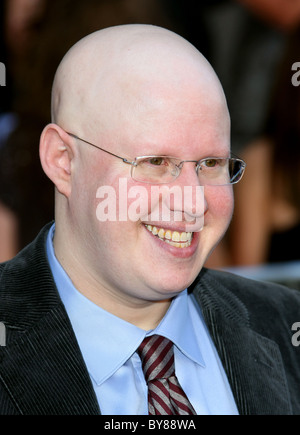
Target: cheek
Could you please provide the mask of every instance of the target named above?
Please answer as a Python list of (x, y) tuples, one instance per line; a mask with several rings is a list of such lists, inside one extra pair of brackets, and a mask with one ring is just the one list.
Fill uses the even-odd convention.
[(150, 186), (146, 184), (141, 185), (128, 178), (120, 178), (109, 187), (115, 192), (115, 202), (116, 220), (123, 222), (138, 223), (136, 222), (144, 221), (148, 216), (151, 210), (151, 197)]
[(233, 215), (234, 203), (233, 190), (231, 186), (224, 186), (218, 187), (214, 186), (210, 186), (205, 188), (205, 196), (207, 204), (207, 219), (210, 221), (207, 223), (217, 222), (221, 222), (225, 225), (229, 225)]

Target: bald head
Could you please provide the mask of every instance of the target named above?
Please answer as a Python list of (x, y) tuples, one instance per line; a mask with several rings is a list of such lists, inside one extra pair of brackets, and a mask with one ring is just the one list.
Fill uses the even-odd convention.
[(208, 88), (211, 96), (212, 89), (217, 89), (218, 99), (222, 92), (220, 84), (211, 67), (203, 56), (186, 40), (172, 32), (159, 27), (147, 25), (123, 25), (98, 31), (84, 38), (71, 48), (62, 61), (57, 71), (53, 87), (52, 98), (52, 120), (66, 129), (76, 128), (77, 133), (81, 134), (83, 130), (94, 130), (96, 126), (102, 130), (111, 129), (115, 131), (114, 118), (120, 120), (120, 116), (116, 116), (121, 109), (120, 102), (126, 105), (126, 112), (139, 105), (139, 99), (154, 99), (169, 92), (173, 94), (181, 89), (185, 89), (192, 83), (200, 84), (204, 93)]
[[(228, 158), (230, 151), (230, 125), (226, 101), (221, 85), (209, 63), (190, 43), (170, 31), (155, 26), (127, 25), (101, 30), (82, 39), (66, 54), (57, 71), (53, 88), (53, 123), (45, 127), (40, 142), (40, 152), (43, 169), (56, 186), (55, 235), (54, 243), (56, 255), (77, 287), (103, 307), (115, 313), (115, 306), (122, 303), (117, 315), (124, 312), (124, 306), (131, 313), (136, 301), (138, 310), (158, 300), (169, 301), (170, 296), (187, 287), (198, 274), (210, 252), (224, 234), (231, 218), (233, 202), (231, 186), (218, 186), (205, 190), (205, 226), (186, 249), (181, 245), (175, 246), (165, 243), (149, 231), (149, 226), (181, 233), (184, 223), (176, 221), (175, 217), (189, 215), (194, 219), (199, 195), (185, 195), (185, 188), (193, 193), (200, 183), (195, 170), (195, 162), (212, 156)], [(152, 184), (136, 181), (132, 176), (133, 160), (139, 156), (171, 156), (185, 161), (180, 175), (173, 184), (184, 195), (184, 200), (165, 200), (164, 194), (152, 195)], [(103, 221), (98, 218), (98, 208), (106, 204), (98, 190), (103, 187), (110, 192), (107, 205), (111, 212), (124, 210), (129, 213), (135, 207), (139, 208), (140, 219), (110, 219)], [(153, 222), (152, 211), (166, 208), (171, 212), (169, 223), (158, 215)], [(133, 195), (144, 196), (138, 206)], [(154, 169), (154, 164), (146, 163), (142, 168)], [(87, 146), (86, 141), (103, 150)]]

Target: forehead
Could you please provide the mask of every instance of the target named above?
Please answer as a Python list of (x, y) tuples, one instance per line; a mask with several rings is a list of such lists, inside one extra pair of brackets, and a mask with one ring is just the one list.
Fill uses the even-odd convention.
[(130, 101), (124, 99), (119, 105), (124, 107), (124, 111), (119, 118), (121, 133), (121, 151), (133, 156), (154, 154), (159, 155), (186, 156), (197, 159), (205, 156), (222, 155), (228, 153), (230, 146), (230, 121), (226, 102), (222, 93), (213, 91), (209, 92), (208, 88), (191, 85), (174, 89), (168, 87), (164, 89), (156, 88), (152, 84), (146, 91)]
[(94, 125), (97, 136), (97, 141), (103, 143), (103, 126), (105, 131), (106, 145), (112, 151), (131, 158), (144, 155), (171, 155), (175, 157), (187, 156), (194, 159), (210, 155), (223, 155), (228, 152), (230, 137), (230, 121), (226, 101), (222, 89), (206, 80), (182, 80), (180, 85), (161, 77), (144, 80), (134, 79), (129, 81), (121, 79), (116, 80), (116, 85), (107, 96), (105, 108), (100, 104), (99, 111), (93, 111), (96, 121)]

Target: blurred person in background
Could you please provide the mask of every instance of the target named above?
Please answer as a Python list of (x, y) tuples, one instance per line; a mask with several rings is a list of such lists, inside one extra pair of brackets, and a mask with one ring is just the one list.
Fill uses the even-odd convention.
[(300, 0), (237, 0), (243, 5), (244, 5), (255, 13), (274, 26), (285, 31), (293, 31), (297, 26), (299, 22), (300, 18)]
[[(38, 212), (34, 206), (29, 213), (32, 202), (31, 198), (35, 195), (37, 199), (41, 197), (41, 191), (46, 197), (49, 192), (44, 191), (45, 179), (38, 165), (37, 144), (38, 137), (37, 133), (41, 125), (39, 121), (40, 116), (36, 117), (39, 113), (38, 106), (35, 111), (29, 109), (32, 98), (33, 83), (25, 81), (26, 71), (34, 66), (29, 64), (29, 57), (38, 33), (39, 24), (43, 17), (46, 0), (6, 0), (1, 3), (1, 54), (6, 66), (6, 87), (1, 89), (0, 134), (0, 261), (14, 256), (23, 244), (21, 234), (26, 233), (25, 227), (29, 229), (37, 221), (40, 214), (44, 214), (44, 204), (51, 201), (44, 201), (40, 204)], [(23, 213), (26, 208), (28, 213)], [(35, 193), (32, 192), (34, 186)]]
[(264, 134), (246, 148), (243, 156), (248, 162), (248, 172), (242, 185), (236, 188), (236, 208), (231, 230), (231, 248), (233, 265), (252, 265), (277, 262), (286, 262), (300, 260), (299, 244), (300, 238), (300, 89), (292, 84), (292, 65), (299, 60), (300, 52), (300, 27), (292, 35), (288, 47), (278, 74), (277, 83), (272, 97)]

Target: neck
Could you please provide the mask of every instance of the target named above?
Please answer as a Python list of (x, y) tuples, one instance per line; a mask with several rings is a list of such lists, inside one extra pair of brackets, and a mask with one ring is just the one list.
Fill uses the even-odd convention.
[(122, 291), (122, 288), (115, 288), (104, 283), (90, 271), (88, 261), (84, 264), (81, 259), (76, 257), (76, 249), (68, 249), (68, 253), (63, 250), (64, 242), (60, 243), (60, 238), (56, 230), (54, 238), (54, 248), (56, 257), (68, 275), (77, 290), (93, 303), (112, 314), (144, 330), (150, 330), (156, 328), (166, 313), (173, 298), (162, 300), (148, 300), (145, 298), (132, 296)]

